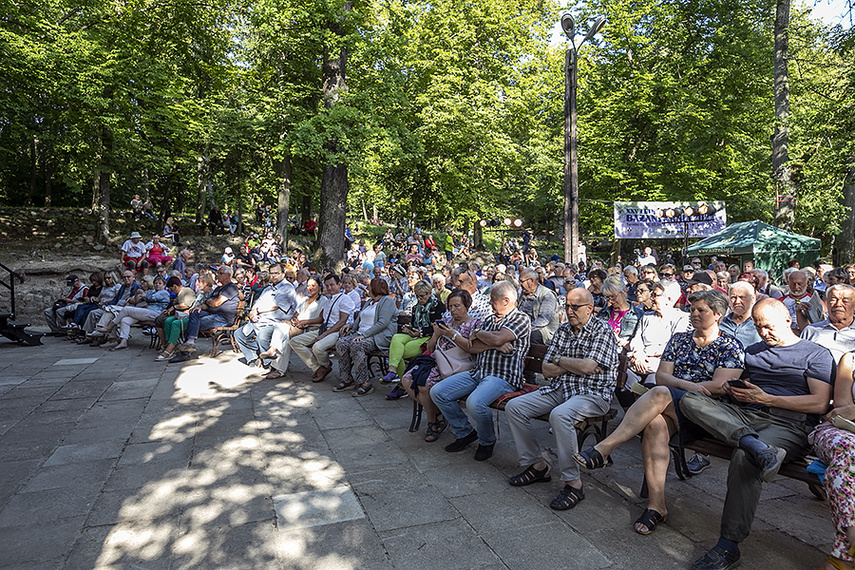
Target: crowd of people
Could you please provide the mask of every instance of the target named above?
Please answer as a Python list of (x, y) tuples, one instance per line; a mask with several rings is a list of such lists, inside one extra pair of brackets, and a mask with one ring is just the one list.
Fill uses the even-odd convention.
[[(719, 542), (692, 566), (699, 569), (735, 568), (740, 562), (739, 546), (749, 534), (763, 483), (773, 479), (784, 462), (802, 458), (812, 450), (826, 465), (824, 481), (837, 534), (826, 568), (852, 568), (855, 539), (855, 435), (830, 423), (835, 416), (855, 421), (853, 370), (855, 366), (855, 267), (834, 268), (820, 263), (802, 270), (794, 260), (776, 283), (764, 269), (697, 258), (682, 266), (658, 260), (649, 247), (626, 267), (593, 262), (589, 267), (539, 259), (530, 243), (487, 266), (460, 256), (465, 249), (451, 236), (439, 244), (430, 232), (396, 233), (391, 228), (373, 244), (350, 238), (342, 272), (314, 268), (300, 249), (284, 252), (278, 236), (250, 234), (236, 249), (226, 248), (216, 266), (193, 262), (194, 254), (186, 249), (175, 252), (156, 235), (146, 244), (135, 231), (122, 247), (121, 272), (92, 273), (88, 287), (75, 275), (68, 275), (68, 292), (44, 312), (51, 333), (93, 346), (126, 349), (133, 324), (141, 323), (161, 338), (157, 361), (180, 362), (191, 358), (201, 331), (238, 323), (234, 336), (243, 362), (273, 380), (287, 377), (292, 351), (311, 370), (313, 383), (324, 382), (333, 372), (331, 353), (337, 355), (338, 373), (331, 389), (361, 398), (375, 391), (375, 380), (393, 386), (386, 399), (412, 398), (423, 404), (428, 423), (423, 440), (435, 443), (449, 427), (454, 439), (444, 449), (458, 453), (476, 442), (475, 461), (490, 459), (497, 438), (490, 404), (507, 395), (525, 391), (507, 402), (506, 413), (522, 471), (508, 480), (514, 486), (551, 482), (554, 473), (562, 484), (550, 508), (566, 511), (586, 498), (580, 469), (602, 468), (616, 448), (641, 432), (644, 471), (649, 491), (648, 504), (633, 526), (636, 533), (649, 534), (668, 519), (665, 491), (669, 441), (677, 434), (684, 442), (706, 434), (733, 445)], [(579, 451), (574, 426), (581, 419), (603, 415), (613, 402), (622, 354), (626, 363), (627, 386), (615, 395), (626, 411), (617, 429), (593, 447)], [(532, 419), (547, 414), (557, 445), (557, 465), (551, 466), (531, 429)], [(547, 346), (541, 372), (548, 383), (526, 390), (537, 379), (524, 367), (531, 344)], [(368, 359), (379, 350), (388, 352), (388, 374), (374, 379)], [(701, 474), (712, 462), (698, 454), (687, 463), (694, 474)]]

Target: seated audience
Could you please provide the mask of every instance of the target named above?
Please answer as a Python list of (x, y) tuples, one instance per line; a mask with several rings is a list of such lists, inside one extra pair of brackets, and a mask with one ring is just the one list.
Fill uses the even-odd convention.
[(738, 281), (729, 286), (729, 311), (723, 318), (719, 324), (720, 330), (736, 338), (741, 344), (745, 348), (762, 340), (755, 327), (751, 314), (756, 298), (755, 290), (748, 282)]
[(838, 363), (845, 353), (855, 349), (855, 287), (844, 284), (835, 284), (828, 288), (825, 294), (825, 301), (828, 307), (828, 318), (805, 327), (800, 336), (803, 339), (812, 341), (828, 349)]
[(147, 303), (145, 307), (132, 306), (128, 304), (119, 310), (108, 325), (97, 330), (105, 335), (110, 336), (114, 329), (118, 327), (118, 343), (108, 350), (115, 351), (127, 349), (130, 336), (130, 327), (140, 321), (153, 321), (168, 306), (170, 299), (169, 293), (166, 289), (166, 280), (157, 276), (153, 281), (153, 289), (146, 291), (137, 292), (138, 302), (143, 300)]
[(186, 331), (186, 342), (178, 347), (178, 353), (168, 362), (182, 362), (190, 359), (192, 353), (196, 351), (196, 341), (200, 331), (232, 325), (235, 321), (239, 302), (239, 293), (237, 287), (232, 281), (232, 268), (224, 264), (217, 269), (216, 280), (220, 285), (214, 290), (209, 298), (201, 305), (190, 310)]
[(278, 379), (284, 377), (287, 372), (290, 360), (292, 339), (319, 329), (323, 320), (322, 312), (326, 301), (321, 295), (321, 286), (318, 278), (310, 277), (306, 282), (307, 294), (300, 302), (293, 316), (289, 321), (276, 323), (270, 343), (270, 348), (260, 355), (261, 359), (271, 359), (271, 370), (264, 379)]
[(264, 366), (269, 359), (266, 355), (270, 348), (271, 339), (275, 332), (278, 324), (289, 320), (293, 317), (298, 305), (295, 289), (285, 278), (285, 274), (283, 266), (277, 263), (270, 266), (269, 275), (271, 285), (263, 290), (250, 309), (248, 316), (248, 322), (234, 332), (234, 340), (242, 353), (246, 364), (252, 366)]
[(64, 296), (54, 301), (53, 304), (44, 311), (45, 320), (50, 330), (47, 336), (58, 336), (66, 334), (60, 329), (66, 325), (66, 319), (73, 317), (75, 311), (78, 303), (81, 303), (88, 293), (88, 288), (83, 285), (77, 275), (72, 274), (67, 277), (66, 284), (70, 289)]
[(627, 388), (638, 381), (649, 383), (655, 382), (653, 376), (659, 365), (659, 360), (668, 342), (675, 333), (690, 330), (689, 315), (674, 306), (681, 295), (679, 284), (672, 280), (663, 280), (654, 285), (653, 294), (653, 310), (644, 315), (637, 332), (630, 342), (628, 354)]
[(138, 272), (146, 269), (148, 265), (144, 258), (146, 254), (146, 244), (141, 241), (141, 234), (135, 231), (130, 234), (130, 238), (124, 242), (121, 248), (122, 255), (119, 262), (124, 265), (127, 269)]
[(855, 371), (855, 353), (847, 352), (840, 361), (834, 386), (834, 408), (828, 413), (826, 421), (817, 426), (808, 438), (818, 456), (827, 466), (824, 476), (824, 486), (827, 492), (830, 511), (835, 530), (835, 534), (830, 556), (825, 565), (825, 570), (838, 570), (855, 568), (855, 433), (835, 427), (830, 420), (837, 416), (855, 422), (855, 384), (853, 384), (853, 371)]
[[(609, 278), (603, 283), (602, 290), (607, 305), (597, 313), (597, 317), (607, 322), (619, 345), (621, 351), (628, 349), (630, 341), (634, 337), (644, 315), (643, 309), (630, 305), (626, 287), (619, 278)], [(637, 284), (642, 283), (636, 280)]]
[(324, 291), (328, 297), (323, 305), (321, 315), (322, 319), (320, 328), (316, 330), (309, 330), (291, 339), (290, 345), (292, 349), (309, 368), (313, 372), (312, 382), (321, 382), (331, 371), (333, 366), (328, 355), (335, 346), (341, 332), (344, 327), (352, 322), (354, 313), (356, 309), (351, 298), (344, 293), (340, 291), (340, 278), (336, 275), (331, 273), (324, 278)]
[(471, 318), (467, 311), (472, 302), (470, 294), (461, 288), (449, 292), (447, 299), (448, 316), (439, 321), (434, 322), (432, 326), (433, 333), (427, 344), (427, 351), (433, 354), (436, 363), (427, 374), (421, 374), (416, 379), (411, 369), (404, 373), (401, 380), (401, 385), (406, 392), (423, 406), (427, 421), (427, 427), (424, 438), (426, 442), (434, 442), (449, 425), (430, 397), (431, 388), (445, 378), (453, 374), (471, 369), (475, 362), (474, 357), (469, 352), (471, 345), (469, 339), (473, 330), (480, 326), (480, 321)]
[[(440, 320), (446, 309), (445, 305), (433, 295), (431, 286), (423, 280), (417, 280), (412, 287), (417, 300), (412, 311), (412, 323), (403, 327), (403, 332), (392, 336), (389, 348), (389, 365), (390, 371), (381, 379), (381, 383), (389, 383), (398, 382), (403, 376), (407, 360), (421, 354), (421, 347), (432, 337), (433, 329), (432, 323)], [(396, 387), (393, 391), (386, 395), (387, 399), (398, 399), (407, 393), (402, 388)]]

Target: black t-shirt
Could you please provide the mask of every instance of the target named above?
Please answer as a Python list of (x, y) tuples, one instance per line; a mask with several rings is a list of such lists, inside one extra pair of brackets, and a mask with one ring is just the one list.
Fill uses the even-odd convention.
[(224, 296), (228, 298), (224, 303), (216, 307), (209, 307), (205, 310), (211, 314), (220, 314), (231, 324), (234, 320), (236, 315), (239, 302), (239, 289), (235, 283), (231, 282), (229, 284), (217, 288), (212, 292), (211, 299), (216, 299), (220, 296)]

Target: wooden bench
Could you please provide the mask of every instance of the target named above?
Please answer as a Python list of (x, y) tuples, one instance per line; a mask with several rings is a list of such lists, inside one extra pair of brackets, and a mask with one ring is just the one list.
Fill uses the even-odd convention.
[[(389, 372), (388, 363), (389, 354), (387, 350), (378, 350), (367, 353), (367, 366), (370, 375), (373, 366), (377, 367), (379, 377), (385, 376)], [(397, 316), (397, 333), (403, 333), (403, 327), (412, 323), (412, 314), (399, 313)]]
[[(706, 455), (729, 460), (735, 447), (712, 438), (706, 437), (688, 442), (680, 442), (679, 432), (672, 439), (670, 449), (676, 473), (681, 481), (693, 476), (686, 466), (685, 451), (687, 449)], [(810, 492), (820, 500), (826, 500), (826, 492), (817, 475), (807, 471), (807, 467), (816, 457), (809, 456), (804, 459), (784, 463), (780, 469), (778, 475), (807, 483)], [(646, 497), (646, 486), (642, 487), (642, 497)]]
[[(608, 422), (616, 416), (618, 412), (615, 408), (610, 408), (606, 414), (600, 416), (583, 419), (575, 424), (578, 448), (583, 450), (583, 445), (586, 439), (592, 435), (598, 443), (607, 436)], [(542, 373), (543, 359), (548, 348), (546, 345), (532, 344), (525, 358), (524, 365), (526, 372)], [(532, 384), (524, 384), (524, 388), (510, 397), (504, 397), (491, 404), (491, 408), (503, 411), (508, 401), (514, 397), (536, 390), (539, 386)], [(422, 406), (414, 399), (414, 409), (409, 432), (418, 431), (423, 411)], [(626, 380), (626, 358), (621, 354), (619, 364), (616, 391), (622, 389)], [(545, 414), (534, 418), (545, 422), (549, 422), (549, 415)], [(461, 404), (465, 403), (465, 398), (458, 400)]]
[(240, 352), (234, 339), (234, 333), (239, 327), (243, 325), (246, 317), (245, 313), (246, 305), (245, 301), (240, 301), (237, 307), (235, 319), (231, 326), (217, 327), (199, 332), (199, 336), (210, 337), (212, 342), (211, 358), (218, 354), (219, 344), (227, 339), (235, 352)]

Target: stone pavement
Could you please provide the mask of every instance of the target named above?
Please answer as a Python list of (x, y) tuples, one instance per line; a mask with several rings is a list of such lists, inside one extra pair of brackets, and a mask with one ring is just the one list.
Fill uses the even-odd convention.
[[(669, 474), (669, 521), (649, 537), (638, 536), (630, 527), (645, 503), (636, 496), (641, 482), (640, 448), (636, 439), (614, 454), (615, 465), (584, 476), (587, 498), (575, 509), (560, 513), (547, 508), (560, 483), (511, 488), (506, 478), (519, 471), (510, 433), (502, 415), (495, 457), (481, 464), (472, 460), (474, 447), (453, 455), (442, 449), (454, 436), (445, 432), (438, 443), (426, 444), (422, 433), (408, 433), (411, 403), (385, 401), (382, 390), (361, 399), (331, 392), (331, 380), (312, 385), (307, 368), (295, 356), (286, 381), (265, 381), (230, 352), (177, 365), (153, 362), (154, 353), (133, 340), (129, 351), (109, 352), (46, 337), (44, 347), (22, 347), (0, 340), (0, 568), (129, 568), (450, 569), (463, 568), (686, 568), (717, 540), (727, 463), (718, 459), (700, 476), (684, 483)], [(766, 486), (752, 534), (742, 547), (744, 569), (817, 568), (830, 548), (833, 531), (825, 505), (812, 497), (803, 483), (780, 479)], [(545, 424), (538, 426), (542, 443), (553, 445)]]

